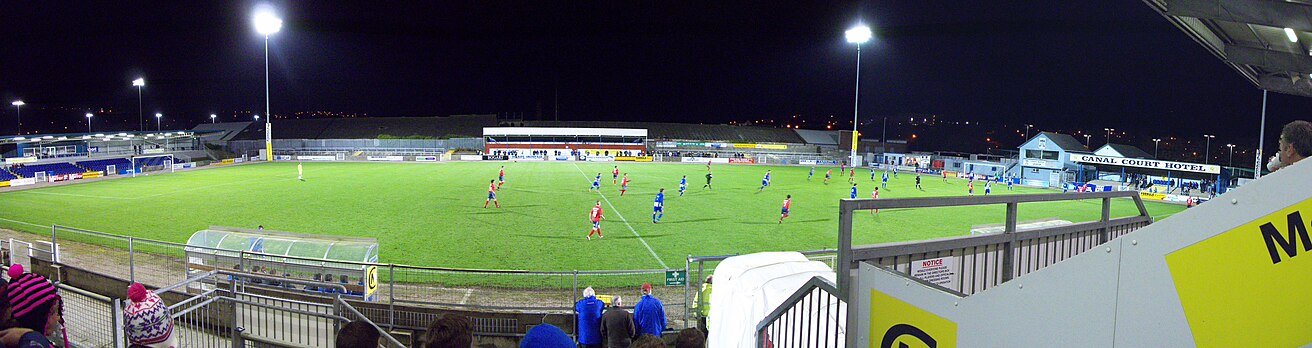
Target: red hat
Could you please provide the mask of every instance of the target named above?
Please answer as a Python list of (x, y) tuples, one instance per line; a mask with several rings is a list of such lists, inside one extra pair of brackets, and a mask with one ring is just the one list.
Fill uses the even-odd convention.
[(644, 283), (641, 288), (643, 291), (647, 291), (648, 292), (652, 291), (652, 285), (649, 283)]

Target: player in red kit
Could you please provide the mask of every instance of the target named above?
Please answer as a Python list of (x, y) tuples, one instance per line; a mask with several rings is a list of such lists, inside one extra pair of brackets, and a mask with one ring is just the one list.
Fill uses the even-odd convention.
[(489, 186), (488, 196), (485, 202), (484, 208), (487, 208), (488, 203), (494, 203), (497, 209), (499, 207), (499, 203), (497, 200), (496, 195), (497, 185), (495, 180), (491, 180)]
[(592, 209), (589, 215), (591, 221), (593, 225), (592, 229), (587, 236), (588, 241), (591, 239), (591, 235), (596, 234), (601, 238), (605, 238), (603, 237), (600, 225), (600, 221), (604, 219), (603, 211), (600, 204), (600, 201), (597, 201), (595, 206)]
[(785, 200), (783, 202), (781, 211), (781, 215), (779, 220), (779, 224), (782, 224), (783, 219), (789, 217), (790, 210), (791, 206), (791, 195), (787, 195)]
[(497, 185), (498, 188), (502, 186), (504, 184), (505, 180), (504, 181), (505, 175), (505, 167), (501, 166), (498, 177), (499, 177)]
[(613, 183), (614, 185), (617, 181), (619, 177), (619, 170), (617, 166), (614, 166), (612, 171), (613, 179)]
[(627, 176), (627, 173), (625, 173), (622, 179), (620, 192), (622, 197), (627, 190), (627, 186), (630, 181)]
[[(875, 187), (873, 191), (872, 192), (872, 199), (878, 199), (879, 191), (879, 187)], [(870, 211), (872, 215), (876, 213), (878, 213), (878, 209), (874, 209)]]

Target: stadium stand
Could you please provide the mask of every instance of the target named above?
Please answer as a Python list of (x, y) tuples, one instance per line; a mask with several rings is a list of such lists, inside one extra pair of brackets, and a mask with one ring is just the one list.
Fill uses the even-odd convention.
[(253, 122), (223, 122), (225, 123), (200, 124), (192, 130), (199, 133), (200, 132), (212, 131), (215, 133), (208, 133), (202, 137), (207, 141), (214, 142), (218, 142), (231, 140), (248, 128), (256, 124)]
[[(376, 139), (381, 136), (437, 138), (464, 137), (481, 137), (483, 127), (493, 127), (498, 125), (495, 115), (455, 115), (444, 117), (391, 117), (275, 120), (273, 136), (277, 139)], [(263, 123), (252, 122), (233, 136), (232, 140), (247, 140), (264, 139)], [(213, 125), (200, 125), (197, 130), (204, 126), (217, 127)]]
[(754, 143), (788, 143), (799, 144), (804, 143), (804, 139), (791, 129), (761, 127), (708, 124), (689, 124), (645, 122), (606, 122), (584, 121), (524, 121), (523, 125), (529, 127), (568, 127), (591, 128), (635, 128), (648, 130), (648, 139), (654, 140), (669, 139), (715, 141)]
[(16, 179), (18, 178), (7, 170), (0, 170), (0, 181), (6, 181)]
[(87, 172), (86, 170), (69, 163), (53, 163), (49, 164), (43, 164), (27, 166), (22, 167), (15, 170), (15, 173), (22, 177), (27, 178), (33, 177), (37, 172), (45, 172), (49, 175), (62, 175)]
[(817, 145), (826, 145), (837, 146), (839, 143), (839, 133), (836, 131), (828, 131), (810, 130), (797, 129), (793, 130), (808, 144)]
[(84, 161), (77, 162), (76, 164), (90, 171), (106, 171), (107, 166), (114, 165), (118, 169), (125, 169), (131, 167), (131, 161), (125, 158), (118, 158), (114, 159), (107, 159)]

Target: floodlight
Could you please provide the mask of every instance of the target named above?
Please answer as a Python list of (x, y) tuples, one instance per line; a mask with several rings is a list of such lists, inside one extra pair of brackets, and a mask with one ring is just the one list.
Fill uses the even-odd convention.
[(258, 33), (267, 37), (279, 31), (283, 21), (277, 17), (272, 11), (271, 9), (258, 9), (253, 19), (254, 26)]
[(1298, 42), (1298, 38), (1295, 32), (1292, 28), (1284, 28), (1284, 31), (1288, 38), (1288, 39), (1291, 43), (1295, 43)]
[(19, 100), (20, 101), (15, 101), (10, 104), (16, 106), (22, 106), (26, 104), (23, 101)]
[(145, 85), (145, 83), (144, 78), (138, 78), (132, 81), (132, 85), (135, 86), (141, 87)]
[(856, 27), (845, 32), (846, 38), (849, 43), (861, 44), (866, 42), (872, 37), (872, 33), (870, 28), (864, 25), (860, 25)]

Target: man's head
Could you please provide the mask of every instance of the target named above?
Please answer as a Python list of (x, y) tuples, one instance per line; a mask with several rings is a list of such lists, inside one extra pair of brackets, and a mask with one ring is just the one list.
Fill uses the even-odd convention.
[(434, 320), (429, 326), (423, 337), (424, 348), (445, 348), (456, 347), (465, 348), (471, 346), (472, 338), (472, 326), (469, 320), (465, 316), (451, 315), (449, 314)]
[(647, 295), (651, 293), (652, 291), (652, 285), (649, 283), (644, 283), (641, 288), (641, 290), (642, 294)]
[(612, 306), (615, 307), (622, 307), (623, 305), (623, 301), (621, 296), (615, 296), (612, 300)]
[(695, 328), (688, 328), (680, 331), (675, 343), (675, 348), (701, 348), (706, 346), (706, 337), (701, 331)]
[(594, 297), (596, 296), (595, 290), (591, 287), (588, 287), (583, 290), (582, 294), (585, 298)]
[(1281, 133), (1279, 141), (1279, 159), (1282, 167), (1290, 165), (1309, 156), (1312, 156), (1312, 124), (1306, 121), (1298, 120), (1285, 125)]
[(379, 331), (374, 326), (362, 321), (353, 321), (341, 327), (337, 334), (336, 343), (336, 347), (340, 348), (361, 347), (376, 347), (379, 341), (380, 335)]
[(650, 334), (643, 334), (636, 340), (634, 340), (630, 346), (630, 348), (665, 348), (666, 346), (664, 342), (660, 338)]

